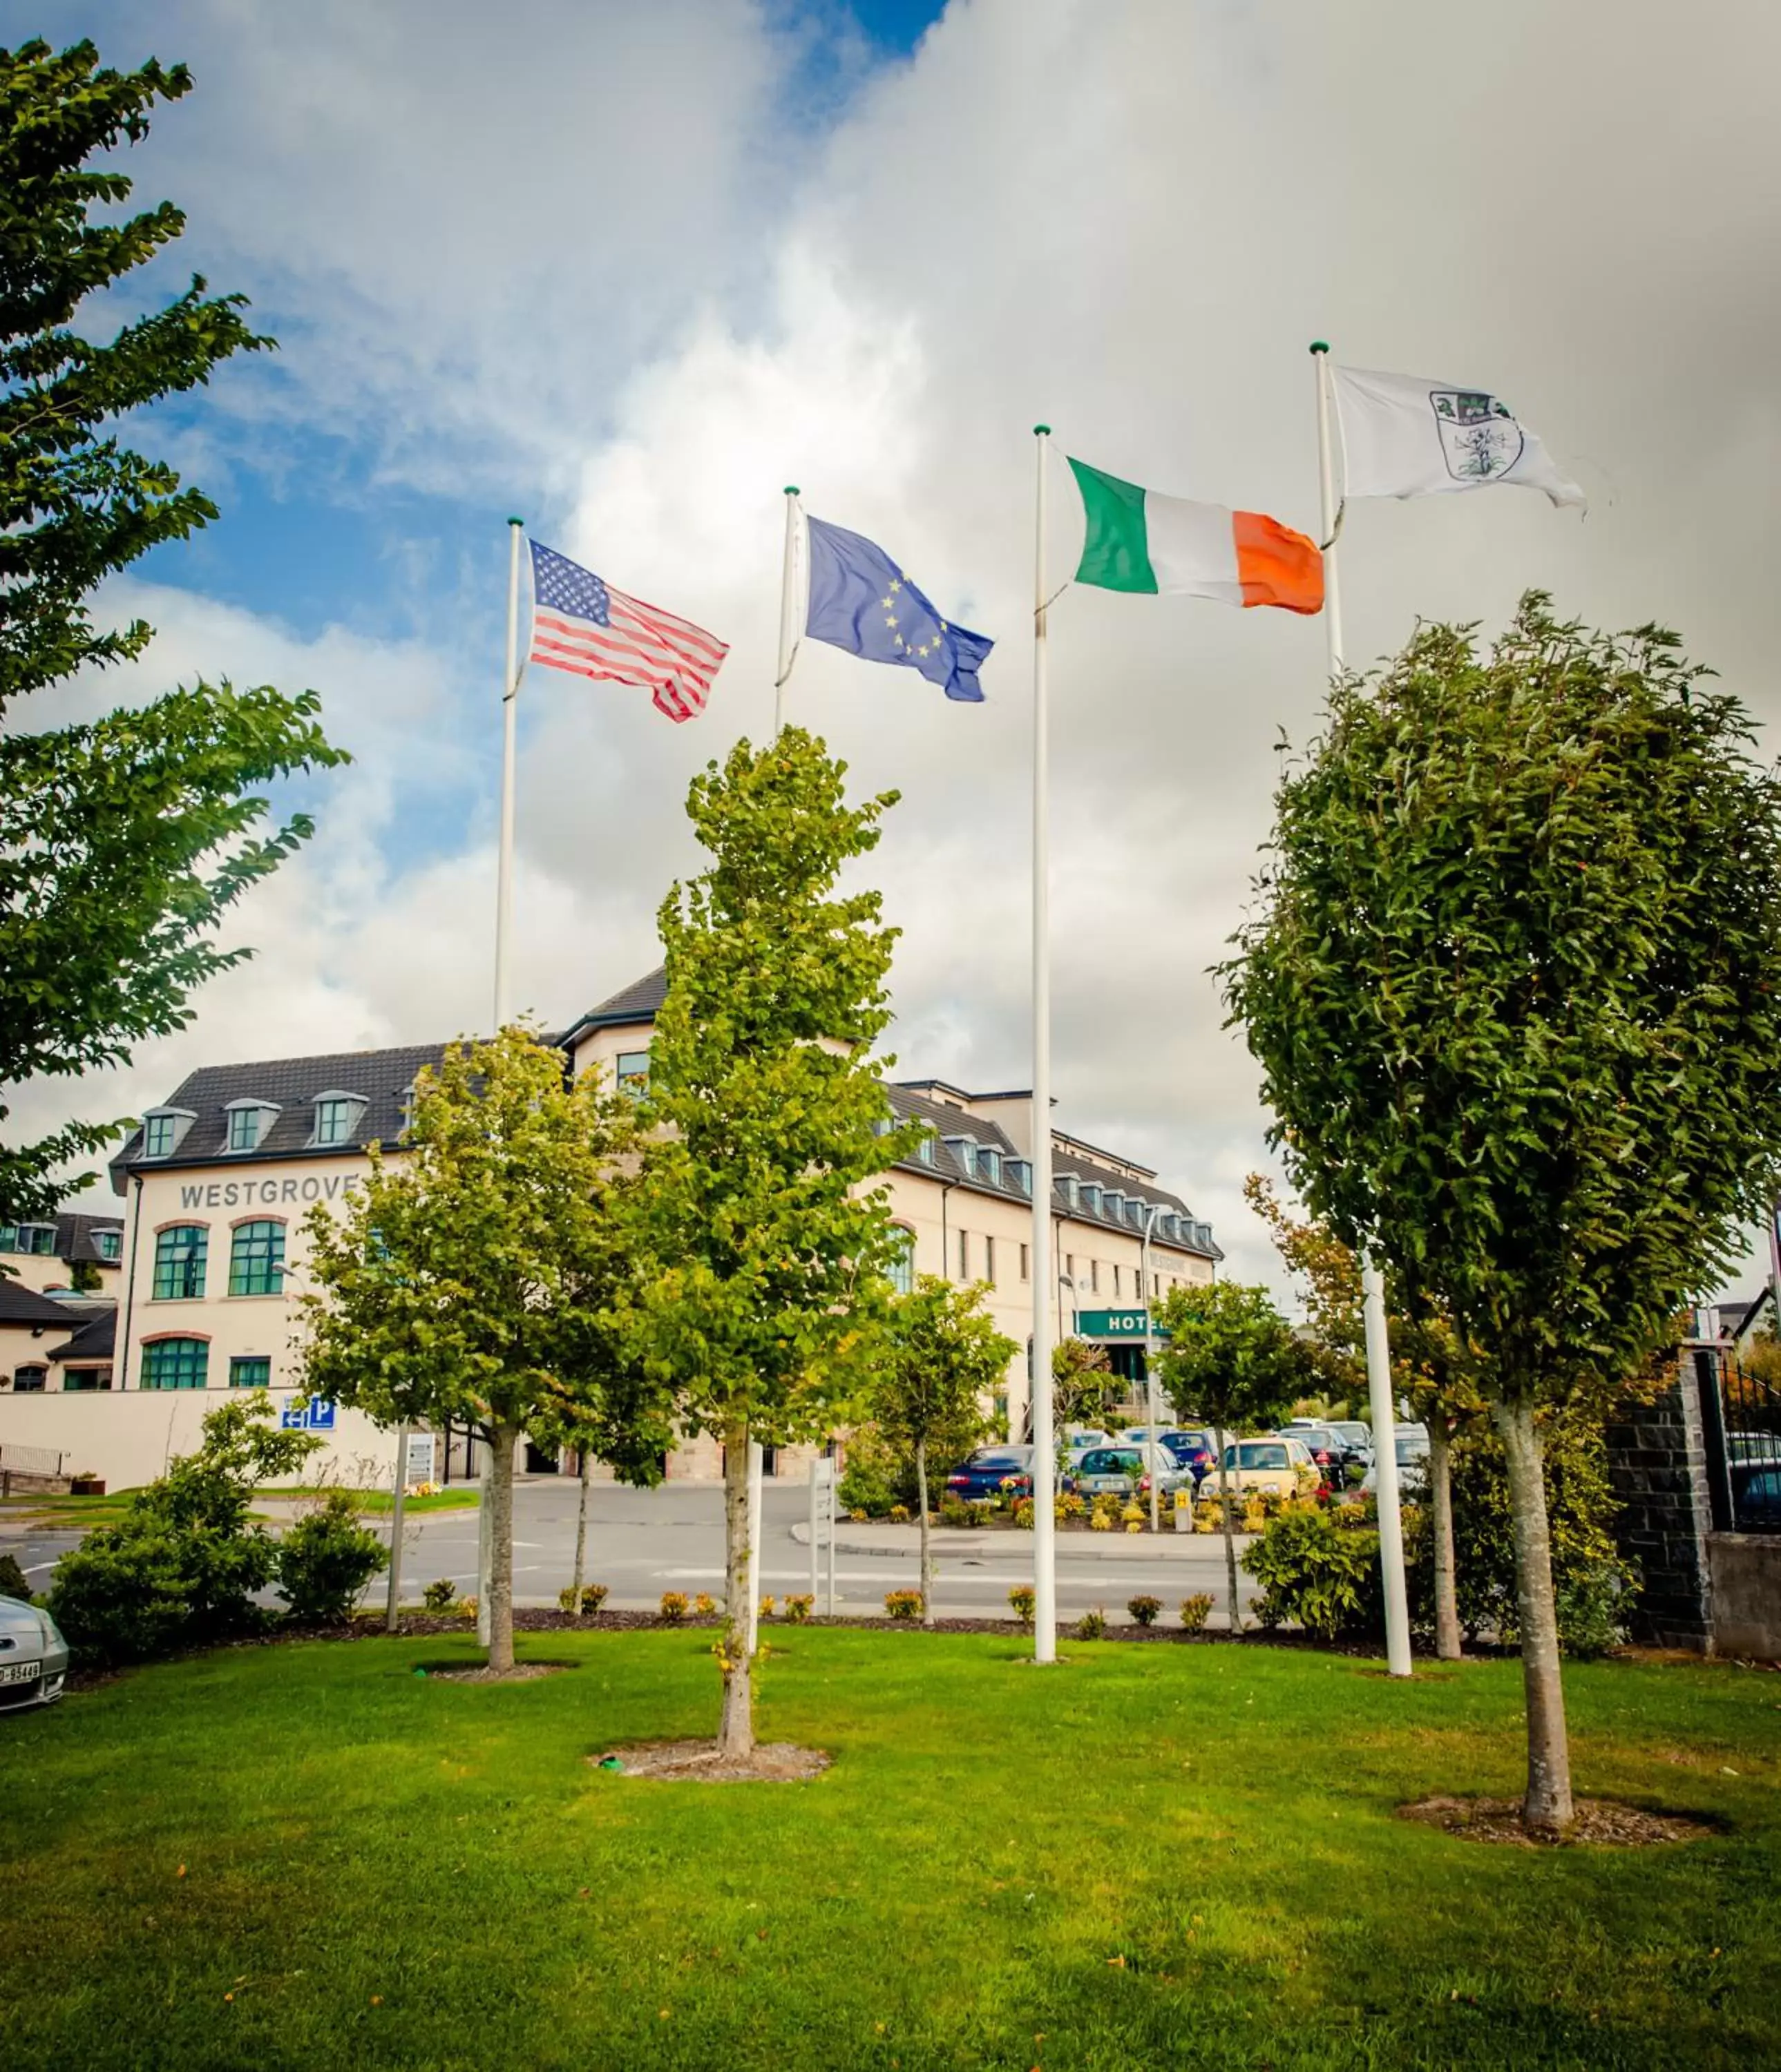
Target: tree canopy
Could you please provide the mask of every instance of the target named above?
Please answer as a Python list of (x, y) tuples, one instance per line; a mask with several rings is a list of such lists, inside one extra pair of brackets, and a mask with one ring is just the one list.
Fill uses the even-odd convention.
[[(88, 607), (94, 587), (153, 547), (186, 536), (217, 517), (216, 504), (167, 464), (127, 447), (116, 429), (128, 413), (204, 383), (222, 360), (272, 343), (248, 328), (241, 295), (210, 296), (203, 280), (101, 339), (81, 328), (83, 306), (156, 257), (183, 233), (185, 216), (170, 202), (120, 218), (133, 183), (114, 163), (88, 161), (146, 136), (151, 109), (191, 90), (184, 67), (103, 69), (90, 43), (59, 53), (37, 40), (0, 52), (0, 716), (26, 695), (142, 654), (153, 635), (146, 622), (97, 627)], [(73, 1076), (126, 1059), (136, 1042), (183, 1026), (191, 989), (251, 952), (217, 948), (212, 934), (229, 909), (313, 832), (308, 816), (292, 811), (273, 833), (257, 833), (270, 808), (259, 787), (345, 761), (321, 732), (315, 695), (196, 684), (146, 705), (51, 732), (23, 732), (11, 717), (0, 748), (0, 1090), (40, 1074)], [(71, 1124), (35, 1144), (0, 1149), (0, 1221), (47, 1213), (66, 1190), (56, 1170), (113, 1140), (115, 1126)]]
[(1396, 1276), (1405, 1302), (1440, 1305), (1495, 1402), (1513, 1492), (1530, 1729), (1529, 1822), (1561, 1828), (1571, 1815), (1536, 1408), (1639, 1370), (1693, 1290), (1713, 1284), (1739, 1250), (1740, 1225), (1767, 1213), (1781, 1174), (1781, 779), (1752, 758), (1750, 723), (1736, 699), (1707, 689), (1673, 635), (1653, 625), (1613, 635), (1558, 619), (1544, 594), (1530, 593), (1488, 653), (1470, 627), (1426, 626), (1375, 676), (1335, 685), (1322, 737), (1285, 775), (1257, 909), (1224, 970), (1229, 1002), (1261, 1066), (1289, 1176), (1310, 1207), (1347, 1244), (1369, 1244)]

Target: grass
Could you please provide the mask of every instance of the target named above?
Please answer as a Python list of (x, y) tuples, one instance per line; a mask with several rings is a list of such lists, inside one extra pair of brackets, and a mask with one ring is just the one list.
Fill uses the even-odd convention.
[(717, 1692), (708, 1635), (664, 1633), (522, 1635), (521, 1657), (572, 1662), (572, 1672), (506, 1688), (423, 1680), (416, 1664), (476, 1659), (457, 1638), (245, 1647), (124, 1677), (46, 1714), (1, 1720), (0, 1987), (9, 2062), (112, 2066), (759, 2068), (759, 2072), (1158, 2067), (1733, 2067), (1781, 2060), (1781, 1678), (1723, 1666), (1604, 1663), (1568, 1672), (1580, 1787), (1715, 1817), (1725, 1832), (1692, 1845), (1637, 1852), (1491, 1849), (1393, 1819), (1395, 1804), (1432, 1791), (1510, 1793), (1519, 1781), (1520, 1679), (1514, 1663), (1479, 1662), (1395, 1685), (1365, 1663), (1290, 1650), (1067, 1645), (1067, 1667), (1036, 1671), (1014, 1639), (804, 1630), (775, 1638), (761, 1712), (764, 1735), (827, 1746), (835, 1767), (811, 1786), (657, 1785), (600, 1774), (582, 1758), (623, 1740), (709, 1732)]
[[(410, 1494), (405, 1498), (405, 1516), (415, 1514), (476, 1508), (479, 1500), (478, 1488), (469, 1486), (455, 1486), (436, 1490), (425, 1495)], [(368, 1514), (388, 1515), (393, 1509), (393, 1498), (390, 1490), (349, 1489), (359, 1509)], [(263, 1488), (258, 1494), (290, 1500), (314, 1498), (323, 1492), (302, 1485)]]

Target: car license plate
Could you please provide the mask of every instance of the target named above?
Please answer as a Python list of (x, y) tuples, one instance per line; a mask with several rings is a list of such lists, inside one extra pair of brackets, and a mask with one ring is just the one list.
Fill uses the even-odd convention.
[(41, 1672), (41, 1663), (39, 1659), (0, 1666), (0, 1685), (24, 1683), (35, 1679)]

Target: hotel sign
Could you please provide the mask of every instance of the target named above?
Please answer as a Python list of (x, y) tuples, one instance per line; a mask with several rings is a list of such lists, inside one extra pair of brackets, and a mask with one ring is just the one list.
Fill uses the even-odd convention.
[[(1146, 1309), (1141, 1307), (1125, 1309), (1080, 1309), (1075, 1312), (1076, 1334), (1084, 1338), (1113, 1342), (1143, 1342), (1147, 1335), (1149, 1321)], [(1159, 1338), (1169, 1336), (1166, 1329), (1158, 1325), (1155, 1334)]]

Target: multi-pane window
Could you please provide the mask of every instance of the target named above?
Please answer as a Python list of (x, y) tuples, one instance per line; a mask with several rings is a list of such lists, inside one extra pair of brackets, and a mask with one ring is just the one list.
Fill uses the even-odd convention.
[(616, 1084), (619, 1091), (636, 1096), (647, 1092), (649, 1078), (649, 1052), (645, 1050), (618, 1054), (616, 1063)]
[(143, 1348), (141, 1387), (146, 1390), (201, 1389), (206, 1386), (208, 1342), (194, 1338), (167, 1338), (148, 1342)]
[(175, 1145), (177, 1120), (172, 1114), (150, 1114), (144, 1122), (144, 1156), (154, 1158), (163, 1157), (171, 1154)]
[(101, 1259), (109, 1262), (117, 1262), (121, 1256), (121, 1234), (116, 1231), (103, 1231), (95, 1234), (94, 1241), (96, 1248)]
[(231, 1153), (250, 1151), (259, 1146), (268, 1111), (257, 1106), (232, 1107), (228, 1112), (227, 1149)]
[(201, 1298), (204, 1294), (208, 1227), (202, 1225), (177, 1225), (160, 1230), (156, 1235), (152, 1295), (157, 1300)]
[(91, 1392), (111, 1391), (113, 1384), (113, 1370), (110, 1367), (70, 1367), (64, 1369), (64, 1389), (65, 1392)]
[(238, 1356), (230, 1359), (228, 1375), (231, 1388), (261, 1388), (269, 1387), (271, 1375), (270, 1356)]
[(896, 1248), (888, 1270), (888, 1276), (894, 1289), (898, 1294), (906, 1295), (912, 1293), (914, 1276), (914, 1234), (899, 1226), (894, 1228), (893, 1235)]
[(15, 1392), (43, 1392), (46, 1388), (47, 1368), (41, 1364), (31, 1364), (20, 1367), (14, 1371), (14, 1388)]
[(961, 1230), (957, 1235), (957, 1271), (959, 1281), (966, 1281), (969, 1279), (969, 1250), (968, 1234)]
[(51, 1256), (55, 1249), (56, 1231), (54, 1225), (29, 1224), (0, 1225), (0, 1252), (39, 1256)]
[(993, 1285), (996, 1280), (995, 1261), (995, 1240), (993, 1235), (985, 1235), (984, 1240), (984, 1279)]
[(315, 1119), (312, 1142), (317, 1146), (335, 1146), (350, 1141), (364, 1103), (356, 1098), (347, 1095), (319, 1097), (315, 1104)]
[(280, 1221), (265, 1220), (242, 1223), (235, 1227), (231, 1251), (228, 1292), (231, 1296), (271, 1295), (282, 1293), (286, 1226)]

